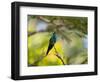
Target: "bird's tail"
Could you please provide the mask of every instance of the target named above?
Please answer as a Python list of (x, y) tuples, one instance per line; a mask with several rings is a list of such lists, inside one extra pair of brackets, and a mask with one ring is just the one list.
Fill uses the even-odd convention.
[(46, 55), (48, 55), (49, 51), (50, 50), (47, 50)]

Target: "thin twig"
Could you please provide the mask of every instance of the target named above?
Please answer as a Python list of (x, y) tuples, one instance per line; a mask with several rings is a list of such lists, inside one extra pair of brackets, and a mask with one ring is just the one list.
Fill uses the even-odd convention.
[[(46, 23), (48, 23), (48, 26), (50, 24), (54, 25), (56, 27), (57, 30), (60, 27), (64, 26), (64, 25), (59, 25), (59, 26), (54, 23), (55, 23), (41, 16), (38, 16), (37, 19), (43, 20), (42, 21), (46, 22)], [(37, 32), (31, 32), (31, 33), (28, 33), (28, 37), (37, 33)], [(48, 32), (46, 29), (45, 31), (39, 31), (39, 32), (44, 32), (47, 31)], [(67, 27), (65, 26), (65, 27)]]
[(47, 23), (50, 23), (51, 21), (41, 16), (37, 16), (37, 18)]
[(28, 37), (31, 37), (29, 36), (33, 35), (37, 33), (47, 32), (49, 32), (45, 30), (44, 32), (43, 30), (41, 31), (35, 32), (37, 31), (28, 33)]
[[(47, 55), (43, 55), (45, 56), (42, 56), (31, 64), (31, 66), (34, 66), (39, 62), (44, 59)], [(44, 52), (41, 53), (44, 54)]]
[(59, 54), (58, 53), (54, 45), (55, 53), (56, 51), (56, 56), (60, 59), (63, 64), (64, 66), (65, 64), (63, 60)]
[(61, 55), (56, 54), (56, 56), (60, 59), (63, 64), (64, 66), (65, 64), (63, 60), (60, 56)]
[(34, 65), (36, 64), (45, 58), (47, 56), (42, 56), (31, 65)]

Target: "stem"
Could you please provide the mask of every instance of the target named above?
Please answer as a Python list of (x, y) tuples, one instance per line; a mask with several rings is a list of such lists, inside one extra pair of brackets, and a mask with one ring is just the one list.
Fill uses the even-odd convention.
[[(37, 16), (37, 19), (39, 19), (49, 24), (51, 24), (55, 26), (55, 29), (59, 29), (57, 28), (61, 27), (65, 25), (60, 25), (59, 26), (54, 23), (51, 21), (41, 16)], [(39, 32), (30, 32), (32, 33), (28, 33), (28, 37), (30, 37), (30, 36), (35, 34)], [(44, 31), (38, 31), (41, 32), (49, 32), (46, 30)], [(65, 26), (65, 27), (66, 27), (67, 26)]]
[(55, 55), (60, 59), (63, 64), (64, 66), (65, 64), (62, 58), (57, 54)]
[[(38, 59), (31, 64), (30, 66), (36, 66), (37, 62), (38, 63), (46, 57), (48, 55), (44, 55), (44, 56), (39, 57), (39, 59)], [(40, 54), (43, 55), (45, 53), (43, 52)]]
[(56, 51), (56, 56), (60, 59), (63, 65), (65, 65), (64, 61), (63, 60), (59, 54), (58, 56), (58, 53), (54, 45), (55, 53)]
[(38, 33), (47, 32), (49, 31), (44, 30), (46, 31), (44, 31), (32, 32), (28, 33), (28, 37), (30, 37), (30, 36), (35, 34)]
[(30, 65), (34, 66), (35, 65), (46, 57), (47, 56), (42, 56), (32, 64)]
[(37, 16), (37, 18), (47, 23), (50, 23), (51, 21), (41, 16)]

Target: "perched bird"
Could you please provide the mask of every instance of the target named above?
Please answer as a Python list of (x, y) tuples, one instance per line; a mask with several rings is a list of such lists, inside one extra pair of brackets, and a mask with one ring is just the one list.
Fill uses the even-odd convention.
[(49, 44), (46, 54), (47, 56), (49, 52), (53, 47), (56, 42), (56, 36), (55, 32), (54, 32), (51, 37), (49, 41)]

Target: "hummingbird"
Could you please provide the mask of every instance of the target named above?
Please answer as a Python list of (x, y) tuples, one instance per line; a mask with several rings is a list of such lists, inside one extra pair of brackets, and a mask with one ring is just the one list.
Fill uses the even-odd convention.
[(49, 44), (46, 54), (47, 56), (49, 52), (53, 47), (56, 42), (56, 33), (54, 31), (49, 41)]

